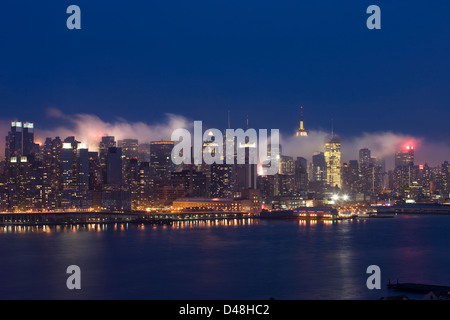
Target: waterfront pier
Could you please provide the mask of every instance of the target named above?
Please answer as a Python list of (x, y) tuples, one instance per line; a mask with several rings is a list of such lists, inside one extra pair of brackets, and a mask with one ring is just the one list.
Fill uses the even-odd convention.
[(175, 221), (198, 220), (225, 219), (232, 219), (248, 217), (248, 214), (243, 213), (215, 212), (192, 212), (170, 213), (157, 213), (135, 212), (128, 213), (102, 212), (53, 212), (49, 213), (0, 213), (0, 225), (42, 225), (75, 224), (98, 223), (136, 223), (159, 224), (170, 224)]

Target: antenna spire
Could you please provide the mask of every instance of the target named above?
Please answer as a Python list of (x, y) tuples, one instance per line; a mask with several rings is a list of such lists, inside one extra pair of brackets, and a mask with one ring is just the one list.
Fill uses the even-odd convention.
[(297, 131), (297, 136), (307, 136), (308, 134), (306, 130), (304, 129), (303, 114), (303, 106), (301, 106), (300, 109), (301, 113), (300, 118), (300, 126), (298, 130)]
[(331, 137), (334, 138), (334, 121), (333, 120), (335, 119), (331, 118)]

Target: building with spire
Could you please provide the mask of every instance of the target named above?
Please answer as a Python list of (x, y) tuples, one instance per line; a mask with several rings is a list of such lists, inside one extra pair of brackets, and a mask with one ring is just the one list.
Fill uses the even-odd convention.
[(341, 143), (340, 138), (334, 134), (333, 126), (331, 135), (325, 142), (324, 154), (327, 167), (327, 185), (334, 188), (334, 187), (341, 188), (342, 184), (341, 175), (342, 177), (341, 168)]
[(308, 134), (304, 127), (303, 116), (303, 106), (300, 107), (301, 111), (300, 124), (298, 131), (297, 129), (297, 136), (308, 136)]

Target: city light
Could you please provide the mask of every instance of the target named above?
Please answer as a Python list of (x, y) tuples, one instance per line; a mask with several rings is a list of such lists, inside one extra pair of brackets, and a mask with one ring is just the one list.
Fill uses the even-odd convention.
[[(13, 122), (6, 138), (4, 169), (1, 184), (0, 210), (6, 212), (86, 212), (143, 212), (147, 213), (207, 211), (256, 213), (262, 210), (289, 210), (301, 206), (313, 207), (324, 206), (344, 207), (349, 201), (357, 205), (384, 203), (387, 197), (392, 204), (412, 199), (439, 203), (445, 201), (449, 194), (448, 185), (442, 182), (450, 180), (450, 170), (448, 161), (435, 167), (414, 164), (415, 146), (410, 142), (403, 144), (395, 154), (394, 168), (386, 168), (385, 159), (379, 158), (366, 147), (359, 150), (359, 159), (343, 162), (341, 156), (341, 143), (334, 131), (321, 146), (323, 151), (312, 154), (312, 161), (302, 157), (286, 156), (277, 146), (276, 158), (279, 163), (273, 177), (262, 174), (264, 165), (243, 163), (238, 166), (234, 163), (185, 167), (177, 167), (172, 160), (173, 141), (164, 140), (139, 143), (138, 139), (124, 139), (116, 141), (114, 136), (103, 135), (96, 145), (87, 145), (74, 136), (49, 138), (37, 145), (34, 138), (34, 124), (28, 123), (22, 127), (22, 122)], [(250, 149), (253, 145), (245, 143), (239, 146)]]

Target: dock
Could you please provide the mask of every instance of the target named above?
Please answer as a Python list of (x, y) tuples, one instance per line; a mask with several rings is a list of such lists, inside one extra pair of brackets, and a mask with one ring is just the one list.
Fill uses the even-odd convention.
[(72, 212), (53, 212), (49, 213), (0, 213), (0, 226), (19, 225), (29, 226), (40, 225), (94, 224), (117, 223), (130, 223), (143, 224), (170, 225), (174, 222), (179, 221), (202, 220), (231, 219), (246, 218), (250, 215), (239, 212), (234, 213), (224, 212), (190, 212), (168, 213), (156, 213), (158, 214), (139, 212)]

